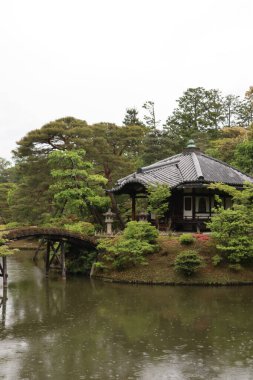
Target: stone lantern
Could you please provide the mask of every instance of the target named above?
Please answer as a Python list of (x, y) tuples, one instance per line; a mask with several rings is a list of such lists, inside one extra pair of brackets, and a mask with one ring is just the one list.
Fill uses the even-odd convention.
[(111, 208), (109, 208), (107, 212), (103, 214), (105, 217), (106, 230), (106, 234), (111, 235), (112, 235), (112, 222), (113, 224), (115, 214), (111, 211)]
[(139, 221), (146, 222), (148, 218), (148, 214), (143, 211), (139, 213), (138, 216)]

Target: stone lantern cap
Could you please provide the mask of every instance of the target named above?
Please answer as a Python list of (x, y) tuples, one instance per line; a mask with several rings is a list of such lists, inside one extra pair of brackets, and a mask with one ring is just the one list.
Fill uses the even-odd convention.
[(110, 207), (107, 212), (103, 214), (105, 217), (105, 222), (112, 222), (115, 215), (116, 214), (112, 212)]

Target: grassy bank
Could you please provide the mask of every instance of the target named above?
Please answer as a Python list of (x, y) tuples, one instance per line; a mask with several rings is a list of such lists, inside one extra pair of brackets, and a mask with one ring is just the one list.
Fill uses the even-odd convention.
[[(223, 262), (216, 266), (212, 263), (212, 257), (218, 254), (213, 242), (210, 238), (204, 239), (197, 239), (194, 243), (189, 246), (182, 245), (179, 241), (178, 237), (159, 236), (158, 240), (159, 244), (159, 249), (156, 253), (146, 256), (146, 264), (136, 266), (119, 271), (114, 269), (108, 262), (103, 262), (107, 267), (103, 270), (97, 270), (95, 276), (108, 281), (136, 283), (160, 284), (183, 285), (221, 285), (244, 284), (253, 284), (253, 265), (243, 267), (237, 271), (231, 269), (227, 263)], [(196, 250), (203, 259), (203, 265), (196, 273), (191, 276), (186, 276), (175, 271), (174, 266), (175, 259), (178, 254), (189, 249)]]

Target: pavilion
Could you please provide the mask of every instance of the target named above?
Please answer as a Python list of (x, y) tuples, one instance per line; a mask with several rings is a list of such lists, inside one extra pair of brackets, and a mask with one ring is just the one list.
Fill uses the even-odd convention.
[[(171, 189), (171, 196), (168, 201), (169, 205), (168, 211), (161, 225), (167, 226), (169, 225), (176, 230), (184, 230), (205, 229), (205, 223), (209, 220), (212, 215), (212, 210), (215, 204), (215, 191), (208, 188), (209, 183), (223, 183), (242, 189), (244, 182), (248, 181), (253, 183), (253, 178), (225, 163), (209, 156), (201, 152), (195, 145), (194, 141), (190, 140), (186, 148), (181, 153), (165, 159), (148, 166), (140, 168), (135, 172), (117, 181), (116, 186), (110, 191), (116, 194), (129, 194), (132, 200), (132, 220), (137, 220), (138, 216), (136, 213), (136, 200), (147, 196), (147, 189), (150, 185), (165, 184)], [(225, 208), (231, 207), (231, 199), (226, 193), (219, 194)], [(153, 221), (155, 216), (149, 215), (148, 220)]]

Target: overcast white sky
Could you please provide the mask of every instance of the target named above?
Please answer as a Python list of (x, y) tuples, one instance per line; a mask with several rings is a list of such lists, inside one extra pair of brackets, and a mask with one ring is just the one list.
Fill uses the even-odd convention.
[(164, 122), (175, 106), (175, 101), (189, 87), (219, 88), (225, 95), (231, 93), (242, 96), (251, 84), (253, 86), (252, 73), (253, 0), (0, 0), (0, 125), (1, 157), (9, 158), (16, 142), (29, 131), (40, 127), (48, 122), (64, 116), (72, 116), (83, 119), (90, 123), (104, 121), (121, 123), (127, 107), (137, 107), (141, 112), (141, 107), (146, 100), (155, 101), (158, 117)]

